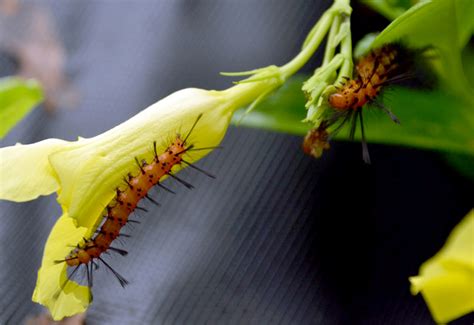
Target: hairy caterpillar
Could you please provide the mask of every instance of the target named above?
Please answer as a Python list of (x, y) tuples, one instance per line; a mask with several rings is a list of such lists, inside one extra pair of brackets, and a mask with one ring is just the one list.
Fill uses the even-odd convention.
[(156, 140), (153, 144), (153, 159), (149, 162), (144, 160), (140, 162), (135, 156), (135, 161), (138, 166), (135, 177), (132, 173), (128, 173), (124, 179), (126, 185), (125, 189), (116, 188), (116, 194), (114, 198), (105, 209), (105, 219), (95, 234), (89, 238), (84, 238), (82, 243), (78, 244), (63, 260), (56, 261), (56, 263), (66, 263), (68, 267), (75, 267), (61, 288), (67, 284), (81, 266), (84, 265), (86, 270), (88, 285), (91, 289), (93, 282), (93, 270), (98, 267), (97, 260), (112, 272), (123, 287), (128, 284), (127, 280), (111, 267), (101, 256), (109, 251), (116, 252), (123, 256), (127, 255), (127, 251), (111, 246), (112, 242), (119, 237), (129, 237), (129, 235), (119, 233), (127, 223), (136, 222), (128, 218), (135, 210), (147, 210), (137, 205), (144, 197), (157, 205), (160, 205), (147, 194), (153, 186), (159, 186), (167, 191), (175, 193), (160, 183), (165, 176), (171, 177), (188, 188), (194, 188), (191, 184), (179, 178), (172, 173), (173, 167), (184, 164), (213, 178), (214, 176), (187, 161), (184, 156), (191, 151), (215, 149), (215, 147), (196, 148), (193, 144), (188, 144), (189, 137), (202, 115), (200, 114), (184, 138), (177, 134), (175, 138), (168, 146), (165, 151), (159, 154), (156, 148)]
[(329, 96), (329, 103), (335, 110), (356, 110), (362, 107), (374, 99), (380, 92), (383, 86), (389, 82), (393, 82), (396, 75), (400, 79), (401, 69), (407, 69), (406, 64), (402, 64), (402, 58), (407, 56), (405, 52), (401, 47), (393, 45), (387, 45), (383, 47), (372, 51), (358, 61), (355, 67), (356, 73), (356, 78), (351, 80), (347, 79), (340, 89)]
[(363, 160), (367, 163), (371, 163), (368, 151), (364, 128), (362, 109), (371, 103), (386, 113), (396, 123), (400, 123), (397, 117), (377, 99), (386, 85), (395, 83), (413, 78), (415, 52), (406, 49), (399, 45), (392, 44), (373, 50), (359, 60), (355, 66), (354, 79), (345, 78), (341, 86), (336, 88), (336, 92), (329, 96), (328, 101), (330, 112), (324, 119), (319, 126), (309, 131), (304, 140), (303, 145), (304, 152), (319, 158), (325, 150), (329, 149), (329, 142), (330, 136), (338, 132), (347, 122), (351, 123), (349, 138), (353, 139), (356, 131), (357, 123), (359, 122), (361, 130)]

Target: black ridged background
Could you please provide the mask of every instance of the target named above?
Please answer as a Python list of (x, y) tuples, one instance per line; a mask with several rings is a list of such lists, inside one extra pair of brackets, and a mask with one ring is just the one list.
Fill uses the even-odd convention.
[[(148, 204), (150, 211), (139, 217), (142, 223), (127, 231), (133, 236), (125, 241), (128, 257), (109, 256), (110, 263), (132, 283), (123, 290), (110, 273), (101, 268), (95, 277), (94, 302), (87, 314), (87, 324), (434, 324), (422, 298), (410, 295), (408, 277), (417, 274), (420, 265), (439, 250), (450, 231), (472, 206), (472, 184), (450, 168), (437, 153), (374, 145), (370, 146), (373, 164), (368, 167), (361, 162), (360, 144), (337, 143), (320, 161), (302, 155), (299, 137), (242, 128), (231, 127), (223, 143), (224, 150), (216, 151), (200, 162), (199, 166), (215, 174), (217, 179), (211, 180), (191, 169), (180, 174), (197, 188), (191, 191), (173, 182), (166, 182), (178, 195), (155, 190), (153, 195), (163, 206), (158, 208)], [(38, 108), (2, 142), (2, 147), (16, 142), (29, 143), (52, 137), (74, 140), (77, 136), (90, 137), (109, 129), (171, 92), (186, 87), (222, 89), (231, 85), (230, 80), (217, 74), (221, 71), (241, 71), (272, 64), (282, 64), (296, 54), (305, 36), (329, 1), (284, 0), (204, 1), (75, 1), (26, 2), (33, 5), (44, 5), (50, 10), (67, 53), (67, 73), (81, 96), (80, 104), (73, 109), (59, 109), (52, 115)], [(43, 310), (31, 300), (45, 240), (60, 212), (53, 196), (26, 203), (1, 202), (0, 247), (0, 324), (20, 324), (28, 317)], [(471, 314), (454, 324), (471, 324), (474, 319)], [(0, 65), (9, 66), (6, 57)]]

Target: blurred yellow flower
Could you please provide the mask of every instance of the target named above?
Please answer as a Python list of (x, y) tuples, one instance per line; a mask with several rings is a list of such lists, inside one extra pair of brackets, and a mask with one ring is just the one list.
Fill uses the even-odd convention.
[(422, 265), (418, 276), (410, 277), (411, 287), (412, 294), (417, 294), (421, 292), (429, 308), (434, 319), (438, 323), (446, 323), (466, 314), (474, 311), (474, 210), (471, 210), (461, 223), (457, 225), (450, 235), (444, 247), (437, 254)]

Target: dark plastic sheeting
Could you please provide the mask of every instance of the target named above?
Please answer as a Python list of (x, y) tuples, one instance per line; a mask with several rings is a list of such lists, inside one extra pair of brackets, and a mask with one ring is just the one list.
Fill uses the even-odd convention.
[[(371, 145), (372, 166), (362, 164), (359, 144), (337, 144), (318, 162), (301, 154), (299, 137), (231, 127), (223, 143), (224, 149), (201, 160), (199, 166), (215, 174), (218, 180), (212, 180), (189, 169), (180, 174), (197, 188), (190, 191), (173, 182), (168, 182), (178, 195), (157, 191), (154, 197), (162, 203), (162, 208), (149, 206), (151, 211), (141, 217), (142, 223), (129, 231), (134, 237), (126, 240), (127, 257), (110, 257), (111, 264), (131, 282), (124, 291), (110, 273), (101, 268), (95, 277), (94, 302), (87, 315), (88, 324), (433, 324), (423, 298), (410, 296), (408, 276), (417, 274), (420, 264), (438, 251), (452, 228), (471, 207), (472, 184), (451, 169), (437, 153)], [(2, 147), (19, 141), (28, 143), (51, 137), (71, 139), (96, 135), (127, 119), (143, 108), (175, 90), (191, 86), (222, 89), (230, 85), (230, 80), (218, 76), (218, 71), (236, 71), (285, 62), (295, 54), (309, 29), (329, 2), (305, 1), (75, 1), (66, 2), (50, 1), (37, 3), (51, 9), (68, 54), (67, 72), (81, 96), (81, 103), (73, 110), (59, 109), (53, 116), (37, 109), (2, 142)], [(53, 196), (22, 204), (1, 201), (0, 324), (17, 324), (43, 310), (31, 300), (44, 243), (60, 211)], [(459, 320), (455, 324), (473, 323), (472, 315)]]

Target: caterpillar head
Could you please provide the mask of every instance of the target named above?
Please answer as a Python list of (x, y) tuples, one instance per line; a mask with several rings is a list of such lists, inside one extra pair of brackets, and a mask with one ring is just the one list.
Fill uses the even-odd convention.
[(331, 94), (329, 97), (329, 102), (332, 107), (338, 109), (346, 109), (349, 107), (347, 97), (342, 93), (336, 92), (338, 93)]

